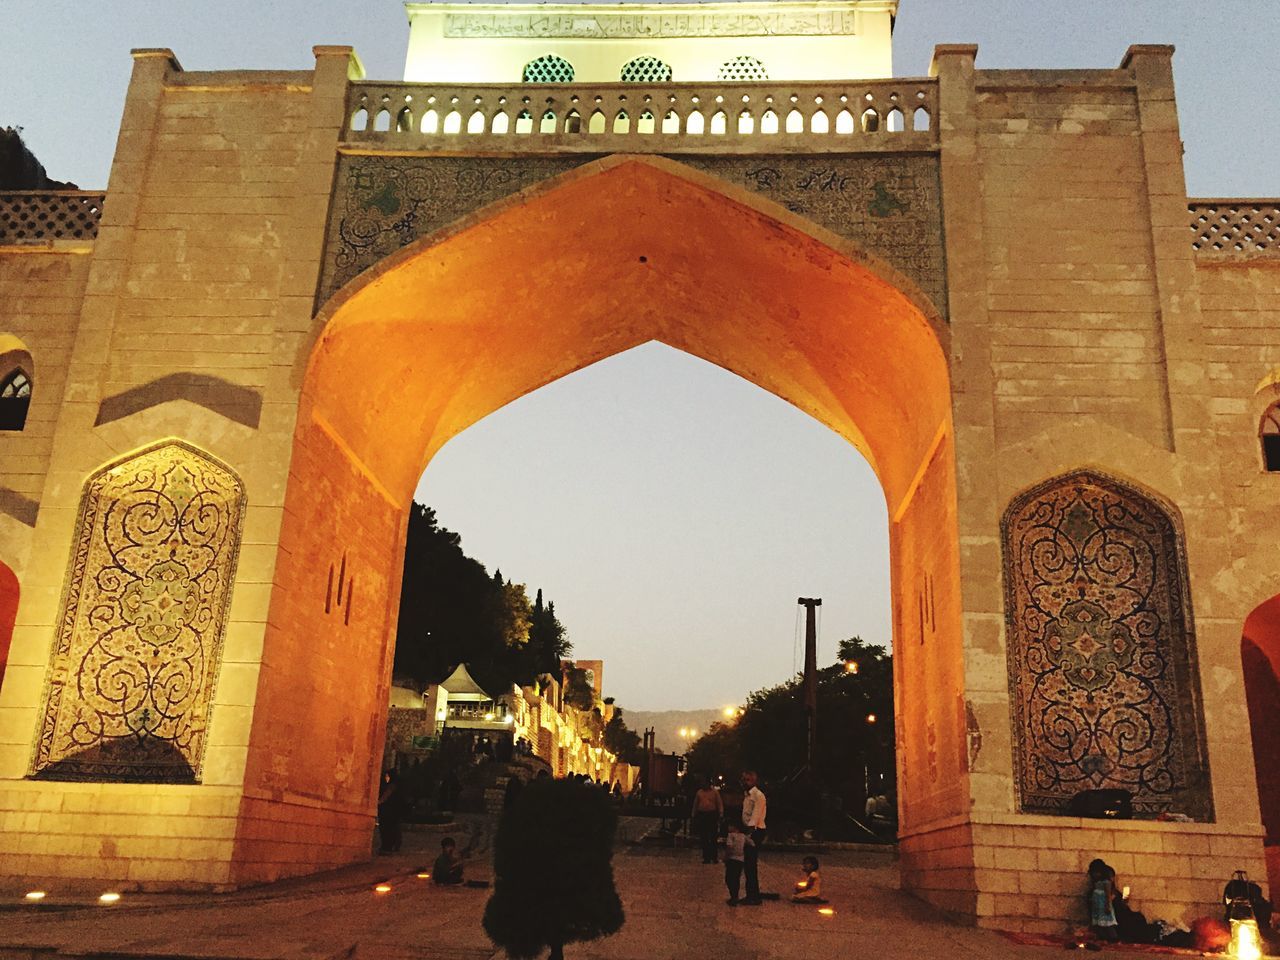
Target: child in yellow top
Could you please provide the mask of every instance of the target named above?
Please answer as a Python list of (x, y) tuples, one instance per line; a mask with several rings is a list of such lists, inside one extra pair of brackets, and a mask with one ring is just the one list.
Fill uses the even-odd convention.
[(821, 882), (818, 858), (811, 856), (806, 856), (802, 862), (802, 877), (795, 885), (795, 892), (792, 898), (792, 902), (799, 903), (825, 903), (821, 890)]

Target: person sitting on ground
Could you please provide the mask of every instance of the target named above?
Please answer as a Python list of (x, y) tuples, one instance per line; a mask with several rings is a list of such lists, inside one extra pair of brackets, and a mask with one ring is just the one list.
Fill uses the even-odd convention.
[(461, 853), (457, 850), (455, 840), (451, 837), (446, 837), (441, 840), (441, 853), (437, 858), (433, 866), (432, 877), (434, 883), (442, 885), (457, 885), (463, 883), (463, 860)]
[(802, 878), (796, 882), (792, 903), (825, 903), (821, 891), (821, 882), (818, 859), (813, 856), (805, 856), (802, 861)]

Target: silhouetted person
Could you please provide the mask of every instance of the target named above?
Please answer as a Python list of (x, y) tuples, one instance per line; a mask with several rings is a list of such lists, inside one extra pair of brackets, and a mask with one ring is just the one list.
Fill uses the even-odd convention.
[(395, 770), (384, 771), (378, 799), (378, 820), (380, 839), (380, 853), (388, 854), (398, 852), (402, 843), (401, 822), (404, 806), (404, 793)]
[(746, 894), (743, 905), (753, 906), (761, 904), (758, 877), (758, 861), (759, 849), (764, 839), (766, 827), (766, 796), (758, 787), (758, 776), (754, 770), (747, 770), (741, 775), (744, 792), (742, 811), (742, 823), (750, 842), (744, 852), (744, 867)]

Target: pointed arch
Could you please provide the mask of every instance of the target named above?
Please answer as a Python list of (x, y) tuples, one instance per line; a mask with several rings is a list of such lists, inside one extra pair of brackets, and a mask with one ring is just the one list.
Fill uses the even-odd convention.
[(12, 334), (0, 334), (0, 431), (20, 431), (24, 429), (34, 389), (34, 365), (31, 353), (24, 342)]

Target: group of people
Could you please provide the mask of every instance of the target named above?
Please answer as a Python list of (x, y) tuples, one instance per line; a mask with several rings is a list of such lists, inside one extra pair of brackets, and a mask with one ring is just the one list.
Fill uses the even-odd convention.
[(1100, 942), (1146, 943), (1179, 948), (1191, 948), (1204, 952), (1217, 951), (1226, 946), (1231, 936), (1232, 910), (1243, 901), (1243, 914), (1257, 922), (1259, 935), (1269, 943), (1272, 951), (1280, 942), (1280, 937), (1274, 927), (1272, 903), (1263, 896), (1259, 884), (1251, 883), (1242, 872), (1226, 884), (1223, 895), (1226, 916), (1221, 919), (1210, 916), (1199, 917), (1188, 928), (1173, 925), (1160, 920), (1150, 921), (1129, 903), (1129, 887), (1119, 885), (1115, 869), (1101, 859), (1094, 859), (1087, 868), (1086, 903), (1093, 940), (1072, 944), (1098, 950)]
[[(691, 832), (698, 838), (703, 863), (718, 863), (718, 845), (721, 823), (725, 823), (724, 874), (729, 906), (756, 906), (762, 903), (758, 874), (759, 852), (766, 833), (767, 799), (760, 787), (756, 770), (745, 770), (741, 776), (742, 793), (741, 810), (726, 810), (723, 795), (710, 783), (703, 783), (693, 795), (690, 816)], [(792, 900), (799, 903), (823, 903), (818, 860), (810, 855), (802, 861), (802, 875), (795, 885)], [(745, 880), (745, 896), (740, 895)]]

